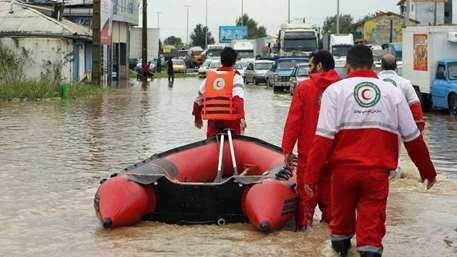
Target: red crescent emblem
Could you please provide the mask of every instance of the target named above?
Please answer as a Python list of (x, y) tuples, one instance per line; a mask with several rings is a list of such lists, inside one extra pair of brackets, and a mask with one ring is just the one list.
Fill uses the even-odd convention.
[(370, 89), (364, 89), (362, 92), (361, 96), (362, 96), (364, 100), (370, 100), (371, 96), (370, 91)]

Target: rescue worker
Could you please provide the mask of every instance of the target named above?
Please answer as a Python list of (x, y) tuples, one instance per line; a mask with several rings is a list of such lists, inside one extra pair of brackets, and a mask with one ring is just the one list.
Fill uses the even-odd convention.
[(233, 134), (238, 135), (244, 133), (246, 126), (244, 107), (244, 103), (245, 95), (243, 77), (235, 70), (234, 66), (236, 62), (237, 54), (233, 48), (225, 47), (221, 54), (221, 61), (222, 67), (216, 70), (208, 70), (207, 77), (203, 82), (198, 93), (196, 100), (194, 101), (193, 114), (195, 117), (195, 126), (200, 129), (203, 127), (203, 120), (208, 120), (207, 133), (207, 137), (213, 137), (227, 129), (231, 130)]
[(331, 85), (322, 96), (320, 113), (315, 137), (308, 158), (304, 180), (306, 191), (310, 197), (315, 194), (323, 166), (327, 165), (331, 173), (331, 201), (332, 219), (330, 223), (332, 248), (342, 256), (346, 256), (351, 245), (351, 238), (356, 235), (357, 249), (362, 257), (381, 257), (383, 249), (382, 240), (385, 234), (386, 210), (389, 183), (388, 179), (389, 171), (396, 168), (398, 159), (398, 135), (401, 136), (410, 157), (418, 169), (422, 180), (429, 190), (436, 182), (436, 173), (426, 145), (409, 109), (408, 104), (399, 89), (379, 79), (372, 69), (373, 59), (372, 51), (367, 46), (357, 45), (348, 52), (347, 59), (348, 78)]
[[(400, 88), (408, 103), (414, 119), (418, 128), (422, 133), (425, 127), (425, 122), (422, 109), (421, 103), (413, 86), (410, 81), (398, 75), (396, 71), (397, 69), (397, 61), (395, 56), (391, 54), (385, 54), (382, 58), (382, 71), (378, 73), (379, 78), (386, 82), (388, 82), (397, 87)], [(401, 173), (400, 162), (400, 155), (397, 169), (392, 171), (390, 177), (393, 178), (397, 177)]]
[(410, 80), (408, 80), (398, 75), (396, 71), (397, 69), (397, 62), (396, 57), (391, 54), (385, 54), (382, 59), (382, 71), (378, 73), (379, 78), (385, 81), (385, 82), (389, 82), (395, 86), (400, 88), (403, 94), (404, 95), (412, 113), (415, 121), (418, 127), (421, 132), (425, 129), (425, 122), (421, 105), (421, 103), (415, 90)]
[(289, 111), (283, 134), (282, 145), (286, 166), (291, 165), (294, 147), (298, 139), (298, 155), (297, 182), (299, 197), (299, 203), (296, 215), (296, 222), (297, 230), (302, 230), (307, 228), (312, 222), (315, 207), (318, 203), (322, 213), (322, 221), (328, 223), (331, 217), (330, 208), (330, 174), (323, 175), (319, 183), (319, 192), (316, 197), (309, 198), (303, 190), (304, 186), (303, 177), (305, 171), (307, 158), (317, 124), (321, 95), (329, 85), (339, 80), (339, 76), (335, 69), (335, 62), (333, 56), (327, 51), (321, 50), (312, 54), (310, 60), (310, 78), (300, 83), (297, 87), (294, 94)]

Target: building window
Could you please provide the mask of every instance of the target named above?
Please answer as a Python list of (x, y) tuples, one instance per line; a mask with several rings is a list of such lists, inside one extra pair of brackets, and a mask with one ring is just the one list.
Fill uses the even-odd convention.
[(414, 4), (412, 2), (411, 7), (411, 12), (415, 11), (414, 10)]

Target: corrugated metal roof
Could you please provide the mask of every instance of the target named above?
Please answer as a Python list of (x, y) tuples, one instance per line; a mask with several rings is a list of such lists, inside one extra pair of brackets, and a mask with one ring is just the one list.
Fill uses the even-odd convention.
[(51, 36), (75, 38), (90, 40), (92, 36), (91, 30), (85, 27), (65, 19), (60, 21), (45, 15), (38, 11), (30, 7), (23, 5), (19, 2), (15, 1), (12, 8), (13, 13), (10, 13), (11, 7), (11, 1), (0, 0), (0, 35), (19, 36)]

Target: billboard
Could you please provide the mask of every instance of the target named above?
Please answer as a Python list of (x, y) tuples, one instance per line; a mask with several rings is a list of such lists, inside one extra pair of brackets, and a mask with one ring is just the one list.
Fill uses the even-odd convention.
[(111, 0), (103, 0), (99, 3), (101, 4), (100, 10), (101, 8), (100, 17), (100, 25), (101, 39), (101, 43), (106, 45), (110, 45), (112, 41), (112, 25), (113, 11), (112, 4)]
[(248, 30), (246, 26), (220, 26), (219, 29), (219, 42), (222, 43), (231, 43), (232, 40), (242, 39), (246, 39), (248, 35)]
[(426, 71), (428, 70), (427, 49), (427, 35), (425, 34), (414, 34), (413, 38), (414, 56), (414, 70), (419, 71)]

